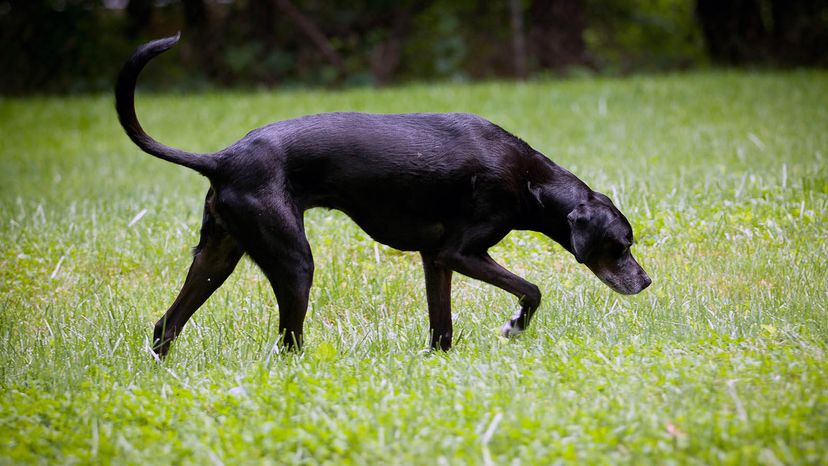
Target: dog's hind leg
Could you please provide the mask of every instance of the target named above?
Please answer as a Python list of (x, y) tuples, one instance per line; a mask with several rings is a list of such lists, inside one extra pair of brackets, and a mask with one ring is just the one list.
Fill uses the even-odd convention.
[(263, 254), (251, 255), (263, 271), (270, 282), (275, 294), (279, 308), (279, 330), (282, 337), (283, 346), (287, 349), (301, 350), (303, 342), (303, 325), (307, 311), (314, 270), (313, 260), (309, 245), (303, 233), (302, 237), (296, 237), (291, 244), (280, 241), (267, 241), (267, 251)]
[(232, 223), (237, 230), (233, 230), (234, 235), (240, 242), (244, 249), (262, 270), (270, 282), (276, 297), (279, 308), (279, 329), (283, 339), (283, 345), (288, 349), (301, 349), (303, 337), (303, 324), (307, 311), (314, 270), (313, 260), (310, 246), (305, 235), (302, 214), (298, 207), (285, 200), (263, 199), (227, 195), (227, 216), (233, 215)]
[(429, 318), (429, 323), (432, 348), (444, 350), (450, 349), (452, 342), (451, 287), (452, 270), (438, 264), (432, 254), (421, 253), (424, 267)]
[(208, 193), (204, 213), (200, 241), (194, 252), (193, 261), (183, 286), (173, 304), (157, 323), (154, 330), (153, 349), (160, 357), (165, 356), (169, 349), (171, 341), (180, 333), (184, 325), (193, 314), (226, 279), (232, 272), (243, 254), (242, 250), (237, 243), (224, 229), (210, 211), (209, 204), (212, 200), (213, 193), (212, 188)]

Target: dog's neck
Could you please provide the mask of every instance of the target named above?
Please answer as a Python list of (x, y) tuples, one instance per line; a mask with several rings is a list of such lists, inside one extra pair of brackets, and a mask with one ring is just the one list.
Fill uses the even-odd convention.
[(530, 171), (527, 186), (529, 193), (529, 203), (532, 207), (528, 211), (524, 219), (526, 223), (524, 229), (540, 232), (562, 245), (566, 250), (571, 250), (570, 237), (571, 231), (567, 217), (570, 212), (581, 203), (587, 201), (592, 191), (586, 184), (570, 172), (556, 164), (541, 154), (536, 152), (534, 159), (534, 165)]

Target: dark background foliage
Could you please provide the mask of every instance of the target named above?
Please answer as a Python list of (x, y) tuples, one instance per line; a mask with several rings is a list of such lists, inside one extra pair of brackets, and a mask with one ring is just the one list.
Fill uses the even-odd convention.
[(639, 71), (674, 70), (713, 65), (748, 67), (828, 66), (828, 2), (817, 0), (332, 0), (0, 0), (0, 93), (8, 94), (89, 92), (108, 89), (122, 61), (139, 42), (182, 31), (183, 39), (172, 58), (159, 60), (158, 82), (147, 76), (147, 83), (173, 82), (177, 87), (385, 85), (415, 80), (454, 80), (504, 78), (522, 79), (544, 73), (591, 73), (622, 74)]

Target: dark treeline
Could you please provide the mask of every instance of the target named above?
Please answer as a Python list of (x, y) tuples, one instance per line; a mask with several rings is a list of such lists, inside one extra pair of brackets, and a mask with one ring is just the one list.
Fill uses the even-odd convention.
[(183, 40), (172, 59), (159, 59), (163, 80), (187, 87), (236, 86), (354, 85), (383, 85), (413, 80), (452, 79), (523, 78), (541, 73), (625, 73), (641, 70), (683, 69), (708, 64), (735, 66), (828, 66), (828, 2), (820, 0), (265, 0), (0, 0), (0, 93), (21, 94), (36, 92), (80, 92), (108, 89), (122, 60), (140, 42), (182, 31)]

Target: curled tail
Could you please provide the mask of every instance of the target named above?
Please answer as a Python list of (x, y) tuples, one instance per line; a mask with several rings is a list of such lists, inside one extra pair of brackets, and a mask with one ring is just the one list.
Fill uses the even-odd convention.
[(161, 159), (193, 169), (206, 176), (215, 174), (217, 167), (216, 158), (210, 154), (199, 154), (187, 152), (166, 146), (155, 140), (145, 132), (138, 121), (135, 111), (134, 102), (135, 87), (139, 73), (150, 60), (169, 49), (177, 43), (180, 37), (179, 33), (174, 36), (149, 42), (141, 46), (131, 55), (122, 68), (118, 76), (115, 91), (116, 108), (120, 123), (127, 134), (134, 143), (144, 151)]

